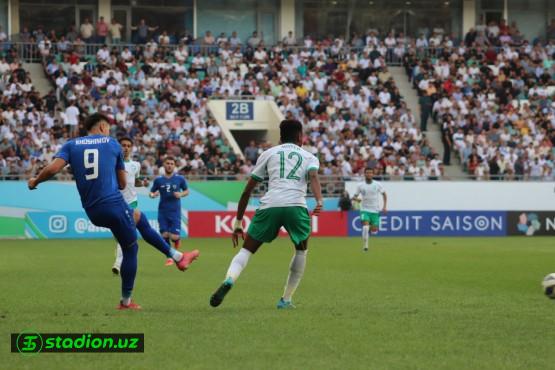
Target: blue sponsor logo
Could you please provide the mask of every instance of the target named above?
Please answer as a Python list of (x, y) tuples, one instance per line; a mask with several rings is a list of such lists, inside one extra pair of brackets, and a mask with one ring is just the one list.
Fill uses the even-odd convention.
[[(85, 212), (27, 212), (25, 219), (25, 232), (28, 237), (44, 239), (45, 238), (70, 239), (113, 238), (112, 234), (109, 229), (94, 225), (88, 218)], [(155, 230), (159, 229), (156, 212), (144, 212), (148, 219), (150, 224)], [(187, 237), (187, 218), (182, 214), (182, 220), (181, 237)]]
[(226, 102), (226, 120), (231, 121), (249, 121), (254, 119), (253, 108), (253, 102)]
[[(499, 211), (400, 211), (398, 212), (389, 212), (385, 215), (381, 215), (380, 222), (379, 234), (383, 236), (503, 236), (507, 235), (507, 213)], [(349, 212), (349, 236), (360, 236), (362, 227), (359, 212)]]

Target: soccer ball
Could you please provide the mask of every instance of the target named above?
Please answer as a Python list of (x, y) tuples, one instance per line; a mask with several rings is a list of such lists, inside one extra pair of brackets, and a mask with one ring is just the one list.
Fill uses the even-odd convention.
[(555, 273), (550, 273), (543, 279), (542, 283), (542, 287), (546, 296), (551, 299), (555, 299)]

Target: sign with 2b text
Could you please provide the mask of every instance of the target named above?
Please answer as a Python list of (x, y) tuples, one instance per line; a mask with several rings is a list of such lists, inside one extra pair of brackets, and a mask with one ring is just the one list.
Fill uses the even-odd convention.
[(231, 121), (250, 121), (254, 120), (254, 113), (253, 102), (247, 101), (243, 102), (226, 102), (226, 120)]

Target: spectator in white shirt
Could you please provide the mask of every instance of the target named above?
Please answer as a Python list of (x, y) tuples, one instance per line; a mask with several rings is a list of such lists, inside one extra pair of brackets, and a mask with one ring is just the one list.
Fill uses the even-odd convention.
[(131, 61), (132, 58), (133, 60), (133, 55), (130, 51), (128, 47), (125, 47), (123, 51), (121, 53), (121, 58), (125, 61)]
[(3, 30), (1, 26), (0, 27), (0, 44), (1, 44), (7, 41), (7, 36), (5, 32)]
[(87, 17), (85, 19), (83, 23), (80, 27), (80, 32), (81, 38), (84, 42), (88, 43), (92, 42), (92, 38), (94, 31), (94, 27)]
[(79, 109), (75, 106), (75, 102), (71, 102), (69, 107), (66, 108), (64, 118), (64, 124), (69, 132), (71, 137), (76, 137), (78, 133), (79, 115)]
[(283, 38), (283, 44), (286, 46), (292, 46), (296, 45), (296, 40), (294, 36), (292, 31), (289, 31), (287, 36)]
[(256, 61), (265, 62), (267, 58), (267, 54), (265, 50), (264, 50), (262, 46), (259, 46), (255, 52), (254, 53), (254, 58)]
[(105, 64), (109, 62), (110, 60), (110, 52), (108, 49), (107, 45), (103, 45), (97, 52), (96, 57), (98, 62), (102, 63), (100, 64)]

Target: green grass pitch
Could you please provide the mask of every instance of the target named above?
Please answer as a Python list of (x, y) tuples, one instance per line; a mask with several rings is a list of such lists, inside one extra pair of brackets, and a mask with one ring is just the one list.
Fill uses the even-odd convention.
[[(282, 239), (264, 247), (251, 259), (247, 268), (222, 305), (217, 310), (208, 306), (209, 297), (220, 283), (234, 253), (229, 240), (203, 239), (185, 240), (184, 247), (201, 249), (201, 258), (185, 273), (163, 266), (165, 259), (151, 247), (141, 242), (135, 298), (143, 307), (142, 312), (121, 312), (115, 310), (119, 295), (119, 279), (111, 276), (114, 241), (0, 241), (0, 369), (546, 369), (555, 367), (551, 358), (555, 336), (555, 304), (541, 293), (540, 281), (548, 272), (555, 272), (555, 245), (552, 238), (387, 238), (371, 239), (371, 252), (363, 253), (358, 238), (324, 238), (312, 240), (305, 275), (294, 299), (297, 310), (279, 311), (274, 307), (282, 293), (292, 251), (288, 240)], [(45, 353), (30, 357), (9, 353), (9, 333), (32, 329), (41, 332), (145, 332), (145, 354), (59, 354)]]

